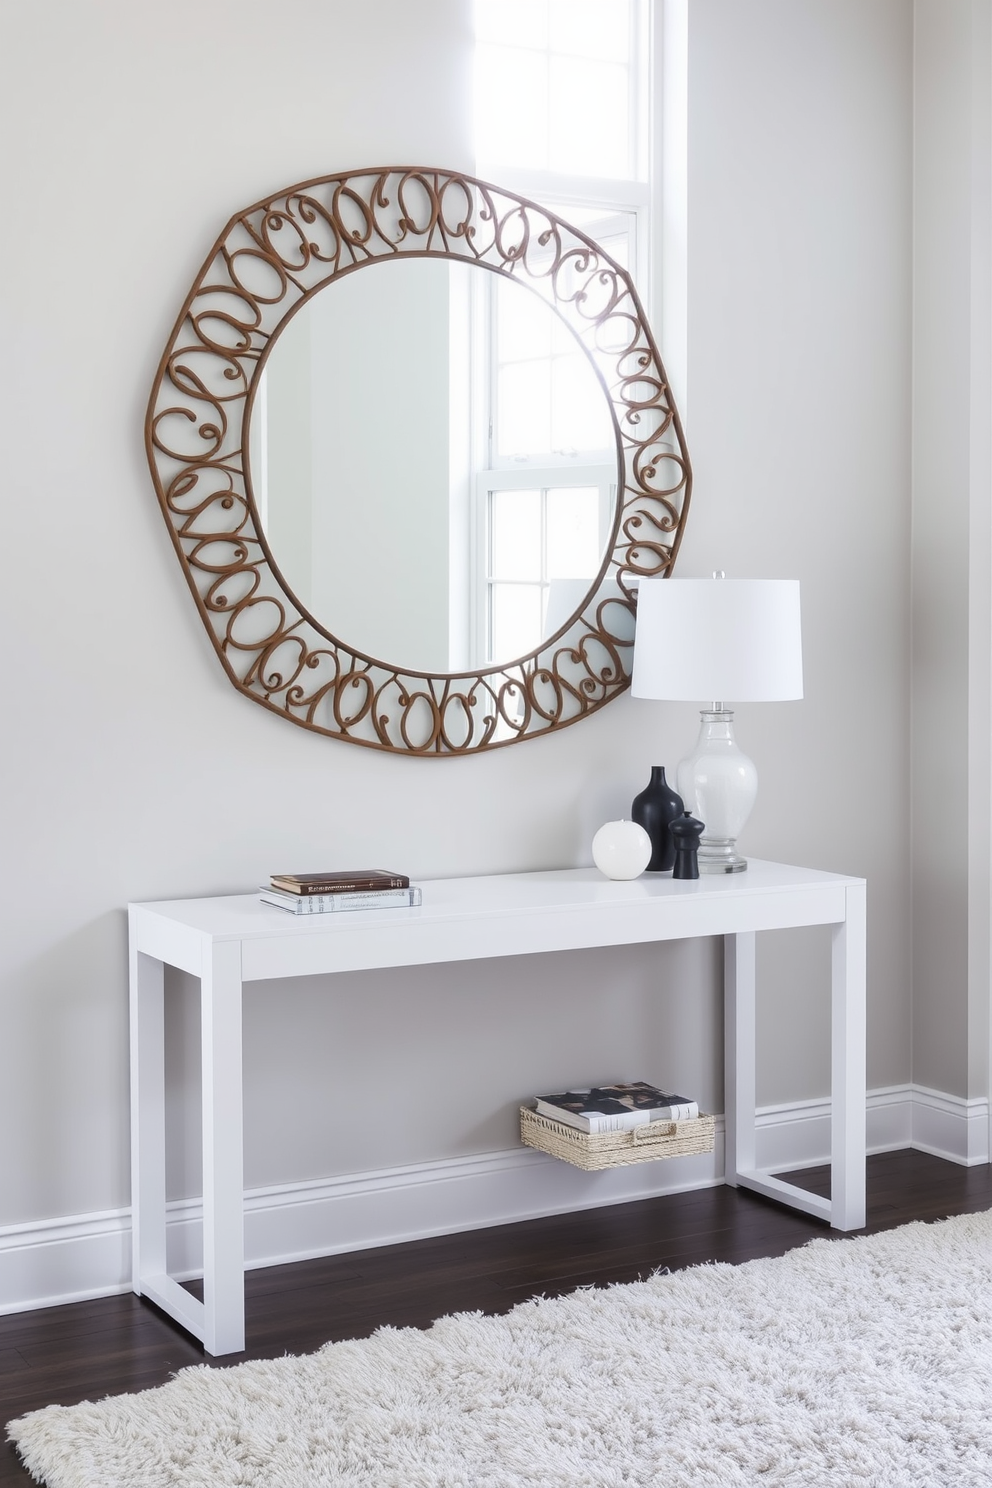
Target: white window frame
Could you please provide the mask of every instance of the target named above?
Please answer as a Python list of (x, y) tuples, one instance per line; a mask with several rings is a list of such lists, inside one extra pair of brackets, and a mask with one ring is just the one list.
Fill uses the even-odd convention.
[[(539, 203), (567, 221), (572, 209), (601, 211), (602, 220), (579, 228), (593, 238), (615, 236), (618, 228), (627, 228), (627, 268), (635, 282), (649, 285), (651, 276), (652, 170), (654, 119), (652, 85), (655, 75), (655, 6), (648, 0), (629, 0), (631, 75), (629, 122), (634, 171), (633, 177), (614, 178), (521, 168), (492, 157), (476, 157), (475, 174)], [(470, 522), (472, 547), (470, 617), (473, 653), (492, 659), (491, 596), (494, 581), (490, 563), (490, 493), (508, 489), (536, 489), (588, 484), (600, 487), (601, 511), (612, 513), (616, 492), (615, 451), (586, 451), (575, 459), (561, 453), (541, 452), (519, 457), (498, 457), (495, 452), (492, 423), (483, 408), (492, 408), (491, 392), (494, 369), (477, 353), (473, 355), (473, 380), (481, 376), (486, 386), (473, 388), (475, 491)], [(491, 328), (486, 334), (492, 346)]]
[(624, 179), (525, 168), (494, 157), (476, 156), (475, 173), (545, 206), (568, 220), (568, 208), (601, 209), (608, 213), (632, 213), (636, 225), (631, 244), (632, 253), (628, 269), (637, 285), (643, 280), (646, 292), (651, 262), (650, 248), (654, 115), (653, 91), (656, 17), (652, 0), (630, 0), (631, 54), (630, 126), (634, 174)]
[[(484, 583), (478, 587), (476, 604), (479, 611), (475, 618), (478, 633), (483, 639), (487, 662), (503, 660), (493, 655), (493, 590), (498, 585), (511, 585), (540, 590), (542, 625), (545, 620), (551, 583), (547, 571), (547, 495), (553, 490), (574, 487), (589, 487), (598, 489), (598, 518), (600, 547), (605, 552), (611, 531), (616, 493), (616, 463), (542, 466), (528, 463), (514, 468), (505, 467), (479, 472), (476, 478), (476, 507), (478, 514), (478, 527), (484, 539)], [(540, 492), (541, 508), (541, 556), (539, 577), (532, 579), (512, 579), (495, 575), (492, 570), (492, 495), (508, 490), (536, 490)]]

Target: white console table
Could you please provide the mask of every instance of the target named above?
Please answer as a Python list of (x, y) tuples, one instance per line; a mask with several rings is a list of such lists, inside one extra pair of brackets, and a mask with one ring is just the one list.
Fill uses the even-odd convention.
[[(202, 1341), (211, 1356), (244, 1348), (242, 986), (247, 981), (719, 935), (725, 939), (726, 1095), (726, 1182), (756, 1190), (850, 1231), (865, 1223), (865, 881), (753, 860), (746, 873), (675, 882), (667, 876), (608, 882), (594, 868), (424, 882), (421, 907), (296, 918), (249, 895), (130, 905), (133, 1289), (151, 1299)], [(832, 925), (832, 1198), (827, 1200), (755, 1170), (755, 932), (818, 924)], [(164, 967), (168, 964), (201, 979), (204, 1299), (201, 1303), (167, 1273), (164, 1084)]]

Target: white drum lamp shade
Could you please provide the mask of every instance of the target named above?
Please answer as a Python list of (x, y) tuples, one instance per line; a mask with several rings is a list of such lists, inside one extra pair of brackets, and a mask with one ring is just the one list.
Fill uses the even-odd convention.
[(633, 696), (674, 701), (770, 701), (802, 698), (803, 686), (799, 580), (695, 579), (645, 579), (639, 584), (632, 682)]
[(699, 850), (699, 872), (724, 873), (743, 871), (748, 864), (737, 852), (736, 840), (752, 809), (757, 791), (757, 773), (752, 761), (738, 749), (734, 735), (733, 716), (725, 702), (790, 700), (803, 697), (802, 655), (799, 581), (712, 579), (643, 579), (638, 592), (632, 683), (633, 696), (660, 700), (711, 702), (702, 712), (700, 732), (695, 749), (678, 767), (678, 789), (687, 808), (705, 823)]

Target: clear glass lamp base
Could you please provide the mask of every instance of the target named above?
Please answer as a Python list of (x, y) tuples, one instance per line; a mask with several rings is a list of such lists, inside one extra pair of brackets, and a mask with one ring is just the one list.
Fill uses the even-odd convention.
[(725, 874), (741, 872), (747, 869), (747, 860), (737, 852), (735, 842), (731, 840), (708, 839), (703, 835), (700, 840), (698, 855), (698, 865), (700, 874)]
[(716, 702), (712, 708), (701, 711), (699, 736), (693, 753), (679, 765), (678, 788), (686, 806), (704, 825), (698, 852), (699, 874), (726, 874), (746, 871), (748, 861), (737, 852), (736, 841), (751, 812), (757, 794), (757, 772), (753, 763), (739, 748), (734, 737), (733, 712)]

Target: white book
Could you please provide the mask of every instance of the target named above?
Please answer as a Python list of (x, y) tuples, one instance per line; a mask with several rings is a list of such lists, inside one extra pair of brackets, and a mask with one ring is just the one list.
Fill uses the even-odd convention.
[(697, 1119), (699, 1115), (698, 1103), (644, 1082), (638, 1082), (566, 1091), (536, 1098), (536, 1111), (540, 1114), (587, 1132), (621, 1131), (656, 1121), (676, 1121)]
[(400, 889), (361, 891), (312, 895), (299, 895), (261, 886), (258, 895), (263, 902), (295, 915), (309, 915), (399, 907), (416, 907), (422, 903), (422, 890), (418, 887)]
[(698, 1103), (691, 1101), (649, 1111), (630, 1112), (624, 1115), (587, 1113), (581, 1116), (538, 1100), (536, 1107), (537, 1112), (559, 1122), (590, 1133), (597, 1133), (626, 1130), (655, 1121), (677, 1121), (698, 1119), (699, 1113)]

